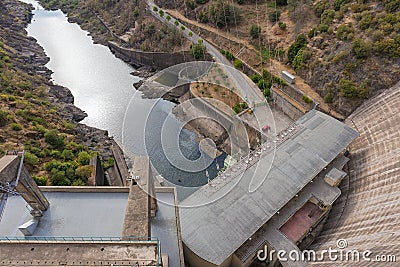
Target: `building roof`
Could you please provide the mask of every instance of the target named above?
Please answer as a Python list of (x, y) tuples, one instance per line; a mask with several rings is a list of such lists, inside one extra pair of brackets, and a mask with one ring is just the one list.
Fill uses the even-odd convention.
[[(222, 263), (291, 199), (321, 171), (358, 136), (357, 132), (348, 126), (323, 113), (312, 110), (295, 122), (301, 127), (292, 137), (278, 146), (275, 153), (269, 153), (261, 158), (258, 164), (251, 166), (239, 177), (234, 178), (217, 189), (209, 185), (204, 186), (182, 202), (181, 217), (182, 239), (186, 246), (200, 257), (214, 264), (218, 265)], [(250, 194), (249, 187), (252, 179), (260, 179), (261, 186)], [(218, 184), (221, 178), (217, 176), (212, 183)], [(201, 206), (197, 206), (201, 203), (211, 203)]]
[[(98, 237), (101, 236), (121, 236), (126, 207), (128, 200), (128, 191), (124, 189), (125, 192), (110, 192), (106, 193), (82, 192), (43, 192), (50, 203), (50, 208), (43, 214), (33, 236), (67, 236), (71, 237), (88, 236)], [(22, 237), (23, 235), (18, 229), (19, 226), (33, 218), (26, 207), (26, 203), (21, 196), (9, 196), (0, 226), (0, 237)]]

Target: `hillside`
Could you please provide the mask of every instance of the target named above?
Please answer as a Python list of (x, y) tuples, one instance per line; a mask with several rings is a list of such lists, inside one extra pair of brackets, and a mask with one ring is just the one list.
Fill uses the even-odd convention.
[(107, 45), (107, 41), (113, 40), (119, 42), (126, 47), (138, 49), (145, 51), (164, 52), (190, 50), (190, 42), (183, 38), (179, 30), (170, 28), (160, 22), (146, 11), (146, 1), (141, 0), (137, 1), (126, 0), (114, 1), (90, 0), (85, 1), (71, 0), (39, 0), (44, 7), (50, 9), (60, 9), (67, 13), (70, 21), (76, 22), (84, 29), (89, 31), (96, 42)]
[(5, 0), (0, 2), (0, 155), (4, 154), (6, 150), (25, 150), (25, 163), (39, 185), (85, 185), (92, 170), (88, 165), (90, 157), (99, 153), (102, 158), (108, 162), (104, 164), (110, 166), (113, 162), (110, 151), (111, 139), (107, 136), (107, 132), (86, 126), (78, 123), (87, 115), (73, 104), (74, 97), (67, 88), (56, 86), (50, 82), (51, 71), (44, 66), (49, 60), (42, 49), (33, 38), (28, 37), (25, 28), (31, 18), (31, 7), (16, 0)]
[(329, 104), (344, 115), (348, 115), (366, 99), (395, 84), (400, 76), (400, 0), (372, 1), (329, 0), (311, 1), (288, 1), (284, 0), (272, 1), (260, 1), (184, 0), (164, 1), (159, 0), (155, 2), (166, 9), (178, 12), (189, 20), (206, 38), (211, 40), (221, 48), (228, 49), (234, 54), (239, 53), (238, 57), (260, 71), (264, 68), (271, 69), (279, 68), (279, 62), (284, 63), (300, 76)]

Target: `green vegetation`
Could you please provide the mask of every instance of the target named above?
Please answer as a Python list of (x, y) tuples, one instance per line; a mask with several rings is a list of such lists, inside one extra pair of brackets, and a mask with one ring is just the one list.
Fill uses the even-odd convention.
[(206, 50), (206, 48), (203, 44), (199, 42), (199, 43), (191, 45), (191, 52), (195, 59), (197, 59), (204, 58)]
[(281, 11), (277, 10), (273, 10), (275, 11), (272, 11), (268, 13), (268, 17), (269, 21), (274, 22), (272, 23), (278, 22), (281, 15)]
[(286, 27), (286, 23), (282, 22), (279, 22), (278, 24), (280, 29), (285, 30), (287, 26)]
[(207, 13), (210, 21), (216, 26), (219, 28), (222, 28), (226, 26), (232, 25), (239, 22), (240, 20), (240, 15), (238, 11), (239, 10), (236, 10), (235, 6), (221, 0), (217, 0), (216, 3), (212, 4), (209, 8)]
[(159, 12), (159, 14), (162, 18), (164, 15), (164, 11), (160, 9)]
[(47, 178), (43, 176), (34, 176), (32, 177), (38, 186), (45, 186), (47, 181)]
[(333, 94), (329, 92), (324, 96), (324, 102), (327, 103), (332, 103), (333, 101)]
[(64, 136), (60, 134), (57, 130), (50, 130), (44, 134), (45, 141), (54, 148), (58, 148), (59, 149), (64, 147), (64, 140), (65, 140)]
[(153, 11), (156, 12), (158, 11), (158, 8), (155, 6), (153, 6)]
[(234, 67), (238, 69), (242, 69), (243, 65), (243, 62), (241, 60), (237, 59), (235, 59), (234, 63)]
[(310, 99), (307, 95), (303, 95), (302, 98), (305, 103), (309, 104), (313, 102), (311, 98)]
[(353, 81), (345, 79), (341, 79), (339, 82), (339, 88), (341, 96), (348, 98), (356, 98), (356, 97), (360, 98), (364, 98), (368, 96), (368, 89), (364, 87), (365, 88), (359, 88)]
[(221, 54), (225, 55), (225, 57), (229, 60), (233, 60), (234, 56), (233, 56), (232, 52), (228, 51), (222, 49), (220, 52), (221, 52)]
[(246, 102), (240, 102), (242, 103), (237, 103), (232, 107), (234, 108), (232, 108), (235, 114), (239, 114), (240, 113), (246, 109), (248, 108), (248, 106)]
[(355, 39), (357, 40), (354, 40), (351, 46), (351, 49), (357, 59), (364, 59), (369, 57), (371, 49), (371, 45), (368, 43), (360, 39)]
[(254, 39), (258, 38), (261, 32), (261, 27), (257, 25), (253, 25), (255, 24), (251, 25), (250, 32), (250, 36)]
[(17, 123), (13, 123), (15, 122), (11, 123), (11, 125), (10, 125), (12, 130), (17, 131), (21, 131), (22, 129), (21, 125)]
[(304, 34), (300, 34), (296, 39), (296, 41), (289, 47), (288, 52), (288, 58), (289, 62), (293, 62), (297, 54), (300, 50), (306, 46), (307, 42), (307, 38)]

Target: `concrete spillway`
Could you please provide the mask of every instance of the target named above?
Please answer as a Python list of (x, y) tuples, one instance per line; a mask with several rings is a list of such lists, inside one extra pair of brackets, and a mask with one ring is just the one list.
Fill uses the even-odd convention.
[[(350, 174), (348, 180), (343, 181), (341, 186), (342, 194), (333, 209), (324, 230), (312, 247), (318, 250), (327, 249), (329, 247), (336, 248), (337, 239), (347, 239), (348, 249), (363, 251), (372, 250), (372, 260), (379, 254), (400, 256), (400, 225), (398, 224), (400, 217), (400, 97), (400, 83), (367, 102), (359, 108), (348, 118), (347, 123), (351, 126), (357, 128), (360, 133), (360, 137), (354, 141), (351, 147), (351, 160), (349, 166)], [(378, 262), (371, 261), (369, 262), (362, 262), (362, 266), (380, 266)], [(341, 262), (339, 266), (354, 266), (355, 262)], [(337, 266), (337, 262), (325, 262), (325, 266)], [(384, 266), (394, 266), (392, 262)], [(314, 264), (319, 266), (320, 262)]]

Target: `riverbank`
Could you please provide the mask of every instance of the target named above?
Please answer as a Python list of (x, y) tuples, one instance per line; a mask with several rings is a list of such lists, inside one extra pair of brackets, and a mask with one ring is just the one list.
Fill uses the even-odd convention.
[[(1, 143), (0, 152), (13, 149), (26, 150), (27, 154), (26, 161), (33, 175), (44, 177), (53, 175), (53, 170), (47, 167), (47, 162), (56, 161), (61, 164), (71, 162), (84, 150), (91, 155), (98, 152), (103, 162), (108, 162), (109, 168), (114, 161), (113, 148), (116, 144), (112, 137), (108, 136), (108, 132), (79, 123), (88, 115), (74, 104), (74, 97), (69, 89), (55, 84), (51, 80), (51, 72), (45, 65), (50, 61), (43, 49), (34, 38), (28, 37), (26, 28), (32, 18), (32, 6), (20, 2), (16, 0), (5, 0), (0, 3), (0, 42), (1, 92), (1, 111), (2, 117), (0, 126), (2, 130), (0, 135)], [(49, 132), (53, 133), (53, 139), (48, 138)], [(83, 161), (82, 165), (89, 164)], [(47, 184), (53, 183), (47, 180)], [(63, 170), (65, 175), (67, 170)]]

